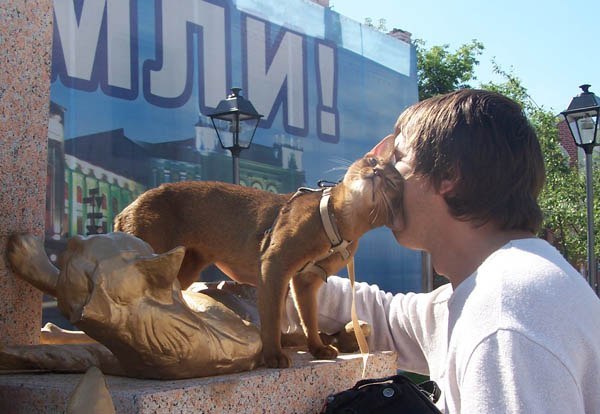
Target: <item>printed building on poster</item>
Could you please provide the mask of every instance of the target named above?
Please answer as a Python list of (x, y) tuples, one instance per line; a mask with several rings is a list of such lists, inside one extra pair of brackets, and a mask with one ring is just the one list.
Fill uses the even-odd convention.
[[(203, 116), (195, 126), (196, 134), (194, 138), (156, 143), (134, 141), (125, 136), (123, 129), (101, 132), (64, 141), (64, 109), (51, 101), (49, 136), (48, 178), (46, 228), (46, 238), (53, 241), (53, 250), (61, 251), (59, 240), (64, 244), (67, 237), (90, 232), (85, 229), (92, 223), (97, 224), (99, 234), (111, 231), (114, 217), (144, 191), (165, 183), (192, 180), (231, 181), (231, 155), (212, 140), (217, 135)], [(241, 162), (241, 185), (278, 193), (291, 192), (305, 184), (302, 167), (302, 149), (292, 138), (277, 136), (271, 148), (260, 145), (251, 146), (243, 155)], [(85, 198), (90, 196), (90, 191), (98, 193), (102, 200), (98, 206), (85, 202)], [(101, 212), (101, 216), (91, 219), (87, 214)]]

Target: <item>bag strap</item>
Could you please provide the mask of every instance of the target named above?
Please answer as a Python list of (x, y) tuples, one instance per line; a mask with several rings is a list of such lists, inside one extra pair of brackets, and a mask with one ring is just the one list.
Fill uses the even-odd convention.
[(420, 391), (425, 393), (434, 404), (438, 401), (441, 395), (441, 391), (436, 382), (431, 380), (416, 384), (406, 376), (401, 374), (397, 374), (391, 376), (379, 378), (359, 380), (352, 389), (357, 390), (366, 385), (372, 384), (389, 382), (400, 383), (410, 383), (417, 387)]
[(362, 379), (355, 383), (355, 385), (351, 389), (356, 390), (366, 385), (377, 383), (383, 383), (391, 381), (397, 376), (395, 375), (393, 376), (392, 376), (380, 378)]
[(427, 394), (432, 401), (432, 402), (436, 403), (439, 399), (441, 395), (441, 391), (439, 387), (435, 381), (430, 380), (417, 384), (417, 385), (421, 390), (423, 392)]

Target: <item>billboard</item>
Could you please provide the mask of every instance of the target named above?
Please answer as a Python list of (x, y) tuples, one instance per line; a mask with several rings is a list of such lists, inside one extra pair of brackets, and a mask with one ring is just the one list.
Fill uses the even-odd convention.
[[(232, 181), (231, 154), (222, 148), (208, 116), (233, 87), (242, 88), (242, 93), (263, 115), (250, 148), (241, 153), (240, 184), (275, 192), (290, 192), (301, 186), (315, 187), (318, 180), (339, 181), (348, 165), (369, 150), (382, 137), (390, 133), (398, 113), (417, 100), (416, 59), (413, 45), (340, 16), (333, 10), (308, 1), (246, 0), (54, 0), (54, 24), (49, 136), (46, 224), (46, 248), (54, 259), (69, 236), (111, 231), (113, 217), (145, 190), (167, 182), (191, 180)], [(421, 254), (398, 247), (388, 229), (377, 229), (364, 237), (356, 257), (357, 279), (376, 283), (389, 291), (420, 290)], [(226, 124), (217, 124), (223, 137), (229, 134)]]

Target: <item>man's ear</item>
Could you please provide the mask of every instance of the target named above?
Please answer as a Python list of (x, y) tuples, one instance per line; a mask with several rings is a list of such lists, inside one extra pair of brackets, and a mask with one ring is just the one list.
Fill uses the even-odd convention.
[(444, 175), (444, 178), (440, 182), (438, 190), (439, 194), (443, 196), (451, 195), (454, 192), (458, 182), (460, 179), (460, 175), (458, 167), (454, 167), (449, 169)]
[(443, 196), (446, 195), (450, 194), (453, 192), (456, 182), (455, 180), (442, 180), (439, 187), (439, 194)]
[(393, 154), (394, 150), (395, 140), (395, 136), (391, 134), (384, 138), (369, 151), (368, 154), (372, 154), (379, 157), (383, 158), (387, 158)]

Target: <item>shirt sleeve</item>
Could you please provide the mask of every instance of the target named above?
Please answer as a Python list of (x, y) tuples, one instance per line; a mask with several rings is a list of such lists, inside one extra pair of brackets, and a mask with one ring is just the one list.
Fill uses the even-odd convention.
[[(419, 373), (428, 374), (428, 366), (425, 356), (425, 349), (427, 345), (429, 325), (432, 321), (427, 316), (427, 308), (432, 298), (432, 294), (392, 294), (381, 290), (375, 285), (370, 285), (366, 283), (355, 283), (355, 289), (357, 314), (359, 319), (370, 324), (372, 329), (371, 335), (368, 339), (370, 351), (382, 351), (389, 350), (398, 353), (398, 367), (405, 370)], [(329, 333), (339, 332), (351, 319), (352, 290), (349, 279), (331, 276), (319, 291), (319, 324), (320, 330)]]
[(509, 330), (500, 330), (491, 335), (478, 344), (470, 356), (462, 375), (458, 380), (460, 392), (460, 407), (456, 412), (473, 413), (520, 413), (534, 414), (585, 413), (582, 403), (581, 391), (569, 371), (553, 353), (520, 333)]

